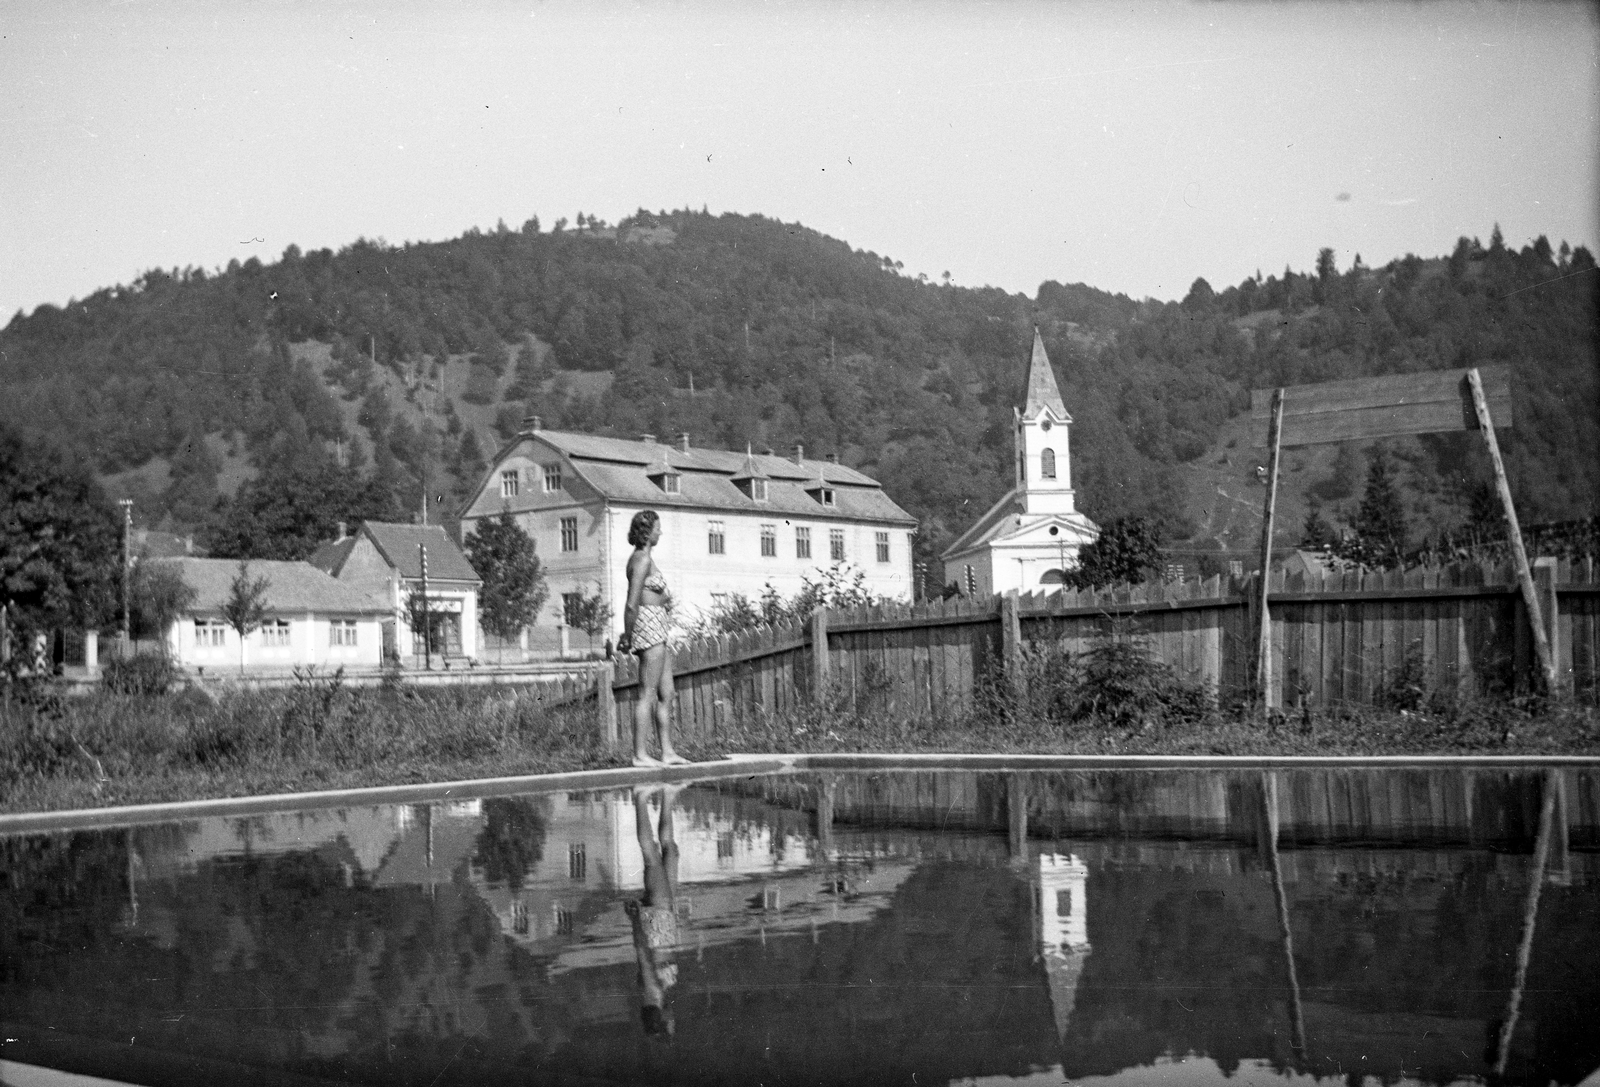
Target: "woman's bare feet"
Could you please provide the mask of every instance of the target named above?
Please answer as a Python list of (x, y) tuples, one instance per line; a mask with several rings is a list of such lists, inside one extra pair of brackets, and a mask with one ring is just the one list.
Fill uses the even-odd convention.
[(632, 766), (638, 768), (651, 768), (663, 766), (662, 762), (647, 755), (636, 754), (632, 760)]
[(691, 761), (675, 752), (670, 752), (665, 754), (662, 760), (663, 764), (668, 765), (686, 765)]

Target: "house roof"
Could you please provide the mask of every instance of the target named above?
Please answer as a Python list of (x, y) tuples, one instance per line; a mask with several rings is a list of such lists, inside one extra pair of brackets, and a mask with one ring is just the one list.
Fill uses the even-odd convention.
[(347, 536), (340, 540), (323, 543), (308, 557), (307, 561), (324, 572), (337, 577), (357, 541), (358, 536)]
[(426, 546), (428, 558), (428, 575), (431, 580), (447, 580), (481, 584), (481, 580), (454, 541), (441, 526), (389, 523), (368, 521), (363, 523), (358, 532), (369, 537), (388, 563), (405, 579), (421, 579), (421, 559), (418, 546)]
[[(279, 614), (388, 614), (389, 607), (366, 593), (338, 580), (307, 562), (252, 560), (248, 562), (248, 575), (252, 580), (264, 577), (268, 580), (265, 602), (268, 612)], [(149, 560), (177, 568), (186, 584), (195, 589), (196, 597), (188, 610), (192, 613), (216, 614), (229, 598), (232, 584), (240, 569), (239, 560), (181, 557)]]
[(1070, 419), (1059, 390), (1039, 331), (1036, 327), (1028, 376), (1028, 382), (1022, 414), (1027, 418), (1033, 418), (1044, 408), (1050, 409), (1059, 419), (1066, 420)]
[[(576, 478), (606, 501), (666, 508), (694, 508), (819, 519), (826, 518), (914, 524), (916, 520), (887, 496), (877, 482), (860, 471), (829, 461), (721, 450), (685, 449), (662, 443), (542, 430), (526, 432), (500, 453), (467, 509), (476, 517), (494, 512), (484, 498), (496, 479), (499, 465), (525, 442), (538, 442), (566, 457)], [(768, 479), (768, 500), (758, 502), (735, 483), (752, 478)], [(662, 476), (664, 467), (678, 476), (678, 492), (670, 495), (653, 481)], [(835, 490), (833, 505), (824, 506), (806, 490), (817, 488), (819, 481)], [(541, 496), (495, 500), (514, 511), (534, 507)]]

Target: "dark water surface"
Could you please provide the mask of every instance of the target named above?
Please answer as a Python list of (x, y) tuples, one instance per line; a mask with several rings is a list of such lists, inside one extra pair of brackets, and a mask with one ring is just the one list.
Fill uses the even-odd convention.
[(618, 790), (200, 820), (130, 829), (0, 838), (0, 1057), (143, 1083), (571, 1083), (800, 1084), (1362, 1082), (1576, 1084), (1600, 1070), (1600, 771), (1459, 769), (810, 774), (724, 779), (673, 790)]

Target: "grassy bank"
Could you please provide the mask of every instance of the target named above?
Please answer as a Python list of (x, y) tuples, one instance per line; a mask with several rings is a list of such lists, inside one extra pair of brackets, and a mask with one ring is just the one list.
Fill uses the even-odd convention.
[[(468, 687), (421, 690), (346, 687), (334, 677), (310, 677), (290, 689), (148, 694), (103, 692), (64, 700), (46, 688), (12, 692), (0, 705), (0, 811), (33, 811), (556, 772), (623, 765), (622, 757), (599, 742), (592, 703), (552, 710), (510, 691)], [(917, 720), (899, 716), (870, 688), (849, 702), (839, 691), (791, 716), (740, 719), (713, 743), (683, 739), (679, 749), (697, 761), (735, 752), (971, 752), (1055, 754), (1356, 755), (1600, 753), (1600, 716), (1594, 707), (1523, 700), (1455, 700), (1419, 692), (1388, 708), (1289, 715), (1267, 723), (1217, 709), (1195, 691), (1128, 660), (1071, 661), (1031, 659), (1023, 697), (986, 684), (970, 714)]]

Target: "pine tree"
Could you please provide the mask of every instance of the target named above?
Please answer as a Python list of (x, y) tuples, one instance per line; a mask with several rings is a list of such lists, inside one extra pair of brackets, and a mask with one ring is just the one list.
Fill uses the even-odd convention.
[(1367, 565), (1381, 567), (1399, 565), (1407, 549), (1409, 530), (1395, 478), (1395, 466), (1387, 451), (1381, 446), (1374, 450), (1370, 458), (1366, 486), (1354, 523), (1360, 554), (1350, 556)]

